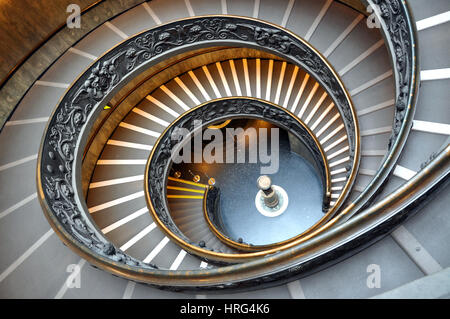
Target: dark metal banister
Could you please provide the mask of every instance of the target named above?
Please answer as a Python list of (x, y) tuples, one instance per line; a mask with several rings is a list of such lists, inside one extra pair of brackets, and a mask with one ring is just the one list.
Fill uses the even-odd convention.
[[(119, 44), (106, 53), (75, 81), (73, 85), (68, 89), (50, 118), (43, 137), (38, 160), (38, 191), (44, 211), (52, 224), (79, 245), (90, 248), (104, 258), (116, 259), (125, 263), (138, 264), (147, 267), (115, 248), (103, 235), (91, 218), (82, 195), (81, 182), (81, 165), (84, 145), (89, 134), (89, 129), (108, 100), (130, 80), (148, 66), (181, 52), (186, 52), (194, 48), (223, 45), (259, 48), (271, 52), (300, 65), (321, 83), (334, 102), (341, 115), (346, 128), (350, 145), (349, 156), (353, 164), (351, 174), (344, 189), (343, 194), (349, 195), (345, 190), (350, 188), (354, 180), (359, 162), (359, 133), (356, 112), (342, 83), (331, 66), (314, 48), (294, 34), (277, 26), (254, 19), (232, 16), (218, 15), (183, 19), (146, 30)], [(337, 201), (343, 202), (344, 196)], [(339, 208), (338, 202), (333, 208)]]
[[(27, 62), (33, 59), (34, 56), (50, 41), (61, 34), (66, 30), (66, 21), (51, 32), (42, 40), (37, 44), (22, 58), (15, 64), (0, 82), (0, 94), (4, 91), (9, 84), (10, 81), (15, 81), (16, 74), (21, 68), (25, 67)], [(46, 62), (46, 66), (34, 77), (29, 85), (25, 86), (19, 94), (14, 95), (18, 98), (13, 103), (12, 108), (7, 111), (6, 117), (2, 119), (0, 117), (0, 133), (3, 129), (5, 124), (12, 115), (15, 109), (20, 103), (24, 97), (39, 78), (64, 54), (68, 51), (69, 47), (67, 47), (58, 55), (60, 56), (52, 57), (50, 62)], [(84, 16), (90, 12), (108, 1), (109, 0), (95, 0), (92, 4), (81, 10), (80, 15), (86, 19)], [(116, 16), (134, 8), (135, 7), (142, 4), (146, 0), (136, 0), (140, 2), (125, 8), (120, 12), (112, 16), (106, 17), (102, 23), (109, 21), (116, 17)], [(74, 45), (103, 24), (98, 24), (73, 42), (70, 46)]]
[[(335, 263), (364, 248), (385, 236), (397, 226), (410, 217), (437, 192), (450, 185), (450, 144), (425, 167), (412, 178), (378, 203), (365, 210), (343, 225), (283, 252), (242, 264), (223, 267), (219, 269), (198, 270), (183, 272), (174, 272), (171, 276), (175, 286), (176, 281), (191, 281), (197, 284), (195, 288), (203, 288), (208, 289), (211, 284), (216, 288), (245, 288), (256, 284), (260, 285), (269, 284), (275, 281), (291, 280), (297, 276), (301, 277), (315, 271), (331, 263)], [(205, 282), (207, 278), (213, 282)], [(188, 272), (189, 278), (185, 277)], [(193, 288), (187, 286), (183, 288)]]
[[(429, 194), (448, 183), (450, 152), (449, 147), (438, 155), (428, 166), (386, 199), (369, 209), (362, 211), (363, 207), (379, 192), (381, 186), (392, 171), (406, 140), (412, 121), (417, 93), (418, 75), (415, 33), (406, 4), (396, 0), (375, 1), (382, 9), (383, 30), (390, 45), (395, 73), (395, 78), (398, 85), (394, 129), (389, 152), (384, 161), (385, 169), (378, 172), (373, 182), (356, 203), (349, 208), (347, 212), (359, 214), (347, 222), (310, 239), (292, 243), (292, 247), (283, 252), (241, 264), (213, 269), (184, 272), (180, 271), (167, 272), (149, 267), (142, 268), (140, 264), (126, 263), (110, 244), (105, 246), (98, 246), (91, 244), (78, 245), (67, 238), (68, 233), (64, 234), (61, 224), (53, 225), (57, 232), (68, 245), (89, 261), (109, 271), (127, 278), (159, 285), (188, 288), (234, 288), (244, 288), (257, 283), (269, 284), (277, 280), (286, 280), (293, 275), (301, 275), (335, 261), (356, 251), (385, 235), (411, 214), (418, 203), (426, 199)], [(61, 184), (58, 192), (66, 197), (74, 196), (69, 184)], [(60, 150), (67, 156), (72, 156), (70, 146), (61, 145)], [(73, 114), (72, 121), (77, 125), (78, 121), (83, 119), (84, 114)], [(90, 230), (81, 224), (81, 230), (85, 229), (88, 236)], [(58, 169), (57, 165), (46, 169), (51, 171)], [(42, 200), (44, 190), (40, 189), (39, 193)], [(43, 203), (45, 210), (49, 210), (47, 204)], [(39, 173), (38, 182), (44, 177)], [(400, 30), (400, 38), (395, 34)], [(136, 52), (126, 52), (132, 56)], [(56, 215), (62, 211), (55, 210)]]
[(349, 256), (371, 244), (386, 235), (402, 222), (413, 215), (420, 206), (427, 202), (434, 193), (448, 186), (450, 182), (450, 144), (442, 151), (425, 167), (406, 183), (401, 186), (389, 196), (346, 223), (309, 241), (294, 247), (286, 251), (246, 263), (212, 269), (167, 272), (156, 269), (142, 269), (127, 266), (122, 263), (116, 263), (104, 258), (95, 258), (86, 250), (80, 251), (75, 248), (76, 252), (93, 264), (108, 271), (134, 281), (150, 283), (154, 285), (164, 285), (166, 290), (180, 291), (185, 290), (206, 290), (229, 289), (236, 290), (245, 289), (257, 285), (261, 288), (309, 274)]
[[(289, 132), (303, 144), (306, 150), (310, 155), (323, 185), (323, 206), (328, 201), (331, 190), (331, 179), (328, 162), (326, 155), (319, 141), (304, 123), (287, 110), (275, 104), (260, 99), (244, 97), (227, 97), (213, 100), (192, 108), (170, 124), (160, 136), (153, 146), (152, 151), (147, 162), (145, 173), (145, 192), (148, 207), (153, 219), (166, 235), (189, 252), (201, 257), (221, 262), (234, 262), (248, 260), (269, 253), (269, 249), (276, 251), (291, 241), (295, 240), (298, 236), (293, 237), (275, 244), (263, 245), (252, 245), (248, 243), (242, 243), (232, 240), (218, 229), (208, 216), (211, 214), (204, 215), (210, 230), (222, 241), (228, 245), (241, 250), (258, 252), (253, 254), (234, 254), (218, 253), (189, 240), (177, 226), (171, 215), (167, 199), (167, 190), (166, 185), (172, 163), (172, 154), (177, 153), (176, 148), (185, 143), (190, 143), (192, 135), (201, 128), (195, 126), (196, 121), (201, 121), (202, 128), (234, 118), (250, 118), (267, 121)], [(178, 132), (188, 132), (187, 136), (178, 136)], [(324, 216), (328, 217), (333, 212), (329, 211)]]
[(383, 160), (378, 171), (362, 193), (348, 206), (342, 211), (339, 223), (344, 223), (371, 203), (382, 190), (387, 180), (392, 173), (408, 138), (414, 116), (420, 81), (419, 76), (420, 72), (417, 48), (417, 33), (415, 24), (411, 19), (411, 14), (406, 2), (398, 0), (367, 0), (367, 4), (374, 8), (374, 12), (380, 22), (389, 51), (396, 85), (396, 94), (395, 111), (392, 134), (389, 140), (388, 151)]

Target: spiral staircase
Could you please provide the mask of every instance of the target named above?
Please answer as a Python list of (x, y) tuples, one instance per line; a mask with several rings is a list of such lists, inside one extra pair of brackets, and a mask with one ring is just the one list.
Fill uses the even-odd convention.
[[(0, 297), (5, 298), (326, 298), (415, 297), (446, 298), (450, 297), (450, 221), (448, 177), (450, 172), (449, 43), (450, 4), (445, 0), (378, 1), (286, 0), (275, 1), (261, 0), (152, 0), (127, 6), (85, 34), (38, 75), (16, 103), (5, 100), (12, 110), (0, 133)], [(238, 115), (270, 120), (271, 113), (283, 114), (282, 127), (289, 117), (302, 126), (319, 152), (323, 191), (322, 209), (294, 236), (275, 244), (257, 245), (219, 235), (209, 221), (207, 198), (212, 191), (211, 172), (203, 167), (177, 172), (164, 161), (165, 139), (174, 127), (217, 108), (209, 126)], [(374, 267), (378, 268), (381, 281), (375, 288), (369, 283)], [(69, 286), (75, 270), (81, 280), (78, 288)], [(372, 16), (365, 9), (368, 4), (377, 9)], [(234, 114), (227, 111), (236, 105), (242, 108)], [(301, 193), (288, 199), (301, 202)], [(252, 200), (258, 189), (248, 191)]]

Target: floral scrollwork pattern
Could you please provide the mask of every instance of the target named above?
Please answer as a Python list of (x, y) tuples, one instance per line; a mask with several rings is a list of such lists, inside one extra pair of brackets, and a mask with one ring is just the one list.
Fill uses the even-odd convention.
[[(80, 134), (92, 116), (100, 106), (105, 104), (116, 88), (125, 83), (141, 70), (152, 64), (156, 57), (170, 56), (175, 49), (188, 50), (198, 45), (220, 45), (224, 44), (243, 47), (250, 46), (272, 51), (277, 54), (300, 65), (321, 83), (335, 102), (336, 106), (343, 117), (350, 145), (350, 156), (353, 161), (355, 142), (354, 120), (344, 89), (326, 63), (311, 47), (289, 32), (262, 22), (243, 18), (218, 16), (219, 17), (191, 18), (170, 23), (139, 34), (125, 41), (108, 52), (92, 65), (71, 87), (62, 99), (50, 121), (40, 151), (40, 187), (44, 194), (44, 202), (61, 227), (72, 237), (72, 241), (78, 245), (84, 245), (99, 255), (126, 265), (151, 268), (156, 267), (136, 260), (117, 249), (100, 234), (89, 221), (88, 213), (78, 203), (76, 199), (74, 168), (77, 147), (82, 143)], [(159, 161), (152, 169), (153, 177), (162, 176), (164, 169), (163, 161)], [(159, 150), (161, 159), (169, 156), (170, 144), (162, 144)], [(272, 116), (274, 111), (266, 107), (260, 110), (262, 116)], [(163, 182), (155, 178), (155, 187), (160, 188)], [(279, 121), (286, 121), (286, 115), (278, 113)], [(155, 207), (162, 207), (164, 204), (155, 200)], [(221, 111), (217, 114), (207, 113), (209, 117), (219, 116)], [(255, 106), (247, 105), (248, 111)], [(193, 114), (193, 118), (201, 114)], [(171, 220), (165, 220), (169, 225)]]
[[(307, 146), (319, 168), (322, 181), (325, 185), (327, 179), (325, 166), (327, 165), (324, 160), (322, 153), (314, 139), (302, 124), (301, 124), (292, 116), (288, 112), (262, 101), (245, 98), (231, 98), (233, 99), (218, 100), (205, 104), (198, 108), (186, 114), (174, 122), (170, 128), (160, 138), (158, 144), (154, 146), (153, 156), (150, 159), (147, 181), (149, 196), (156, 214), (160, 220), (168, 229), (186, 242), (195, 245), (196, 243), (191, 242), (178, 228), (172, 220), (166, 199), (166, 189), (165, 185), (170, 168), (171, 160), (171, 156), (176, 146), (183, 140), (175, 137), (179, 136), (176, 131), (185, 131), (186, 129), (191, 133), (198, 129), (195, 124), (201, 121), (203, 128), (218, 121), (223, 121), (235, 117), (248, 117), (262, 119), (270, 121), (275, 124), (288, 130), (299, 138)], [(183, 136), (183, 138), (188, 138), (188, 136)]]

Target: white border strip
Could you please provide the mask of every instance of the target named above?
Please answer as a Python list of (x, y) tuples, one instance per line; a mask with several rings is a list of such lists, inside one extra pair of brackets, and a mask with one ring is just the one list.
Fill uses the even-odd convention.
[(140, 181), (144, 179), (144, 175), (135, 175), (137, 176), (132, 176), (128, 177), (113, 179), (102, 181), (90, 183), (89, 186), (90, 189), (108, 186), (126, 183), (137, 181)]
[(135, 143), (127, 142), (116, 140), (108, 140), (107, 144), (110, 145), (129, 148), (145, 150), (152, 150), (153, 146), (151, 145)]
[(177, 270), (181, 264), (185, 257), (187, 253), (185, 250), (180, 250), (180, 251), (176, 258), (172, 264), (169, 269), (172, 270)]
[(413, 124), (412, 128), (413, 130), (437, 134), (450, 135), (450, 125), (441, 123), (425, 121), (415, 120), (413, 120)]
[(0, 274), (0, 283), (10, 274), (17, 268), (36, 250), (54, 233), (53, 229), (50, 229), (42, 236), (30, 247), (15, 261), (7, 268)]
[(19, 120), (15, 120), (9, 121), (5, 123), (5, 127), (6, 126), (23, 125), (30, 124), (47, 122), (49, 118), (50, 117), (39, 117), (41, 118), (36, 118)]
[(10, 207), (4, 211), (0, 213), (0, 219), (4, 218), (6, 216), (12, 212), (16, 210), (25, 205), (36, 198), (37, 198), (37, 192), (27, 197)]
[(89, 53), (78, 49), (73, 47), (72, 47), (68, 49), (68, 51), (83, 57), (93, 60), (97, 60), (98, 57)]
[(150, 263), (159, 253), (166, 245), (169, 241), (169, 239), (168, 237), (164, 237), (158, 244), (143, 261), (145, 263)]
[(122, 160), (118, 159), (120, 160), (99, 160), (97, 161), (97, 165), (145, 165), (147, 161), (146, 159), (141, 159), (143, 160), (137, 159), (133, 159), (127, 160), (129, 159)]
[(110, 201), (88, 208), (90, 214), (121, 204), (144, 196), (144, 191), (140, 191), (135, 193)]
[(153, 221), (153, 223), (147, 226), (141, 231), (120, 247), (120, 250), (125, 251), (131, 247), (141, 239), (144, 237), (154, 229), (156, 228), (156, 225)]
[(35, 154), (30, 156), (11, 162), (0, 166), (0, 172), (5, 170), (19, 165), (33, 160), (37, 159), (38, 154)]
[(416, 22), (417, 31), (419, 31), (432, 27), (445, 23), (450, 21), (450, 11), (448, 11), (443, 13), (420, 20)]
[(186, 7), (190, 17), (196, 16), (195, 15), (195, 14), (191, 4), (189, 0), (184, 0)]
[(122, 299), (131, 299), (135, 289), (136, 283), (132, 281), (128, 281), (126, 288), (122, 297)]
[(160, 25), (162, 23), (158, 16), (157, 16), (153, 10), (149, 5), (147, 2), (145, 2), (142, 4), (145, 9), (152, 18), (157, 25)]
[(333, 53), (336, 48), (340, 45), (342, 41), (344, 41), (362, 19), (363, 19), (364, 15), (360, 14), (352, 21), (352, 22), (336, 39), (326, 50), (323, 55), (326, 57)]
[(443, 68), (441, 69), (422, 70), (420, 73), (420, 77), (421, 81), (438, 80), (446, 79), (450, 78), (450, 68)]
[(103, 24), (106, 26), (114, 32), (120, 37), (124, 39), (127, 39), (128, 37), (128, 35), (118, 28), (113, 24), (109, 21), (107, 21)]
[(331, 4), (332, 4), (333, 0), (327, 0), (327, 1), (323, 6), (318, 15), (314, 21), (310, 28), (305, 36), (305, 40), (308, 42), (315, 31), (317, 27), (326, 13)]
[(293, 281), (287, 284), (287, 287), (291, 296), (292, 299), (306, 299), (305, 295), (302, 288), (299, 280), (295, 280), (297, 281)]
[(145, 207), (125, 217), (102, 229), (102, 231), (105, 235), (106, 234), (123, 225), (129, 222), (130, 221), (135, 219), (140, 216), (148, 212), (148, 208), (146, 207)]
[(417, 172), (414, 171), (405, 167), (398, 165), (394, 168), (393, 174), (396, 176), (401, 178), (405, 180), (410, 180)]
[(36, 81), (35, 84), (36, 85), (52, 87), (59, 88), (67, 88), (71, 85), (67, 83), (54, 82), (44, 81)]
[(286, 8), (284, 15), (282, 19), (281, 26), (285, 28), (288, 21), (290, 15), (295, 2), (295, 0), (289, 0), (289, 2)]

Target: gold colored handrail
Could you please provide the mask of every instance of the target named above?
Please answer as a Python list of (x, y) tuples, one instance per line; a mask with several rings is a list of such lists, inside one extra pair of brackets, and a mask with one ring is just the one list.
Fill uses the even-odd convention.
[[(211, 222), (207, 216), (206, 210), (204, 208), (204, 214), (208, 225), (215, 235), (224, 243), (235, 248), (246, 251), (246, 253), (233, 254), (211, 251), (189, 243), (181, 238), (168, 228), (159, 216), (153, 205), (149, 190), (149, 187), (147, 182), (150, 177), (150, 165), (161, 141), (173, 125), (177, 124), (179, 120), (205, 106), (213, 102), (237, 99), (260, 101), (284, 112), (288, 114), (310, 135), (319, 151), (324, 164), (325, 174), (325, 194), (329, 194), (331, 187), (331, 180), (328, 162), (326, 155), (319, 141), (311, 130), (296, 116), (288, 110), (270, 102), (256, 98), (238, 97), (227, 97), (205, 102), (186, 111), (182, 114), (163, 131), (155, 143), (146, 164), (144, 181), (145, 196), (149, 210), (153, 219), (164, 232), (169, 237), (179, 245), (189, 252), (200, 256), (209, 259), (227, 262), (241, 262), (248, 261), (254, 258), (286, 249), (289, 243), (303, 236), (306, 232), (284, 241), (269, 245), (252, 246), (245, 243), (239, 243), (229, 239), (220, 232)], [(331, 209), (314, 225), (318, 225), (320, 221), (333, 216), (335, 210)]]
[[(68, 238), (70, 236), (59, 223), (55, 216), (50, 216), (47, 203), (43, 203), (44, 210), (54, 228), (59, 230), (58, 235), (65, 237), (63, 241), (70, 242), (70, 246), (76, 250), (83, 256), (90, 256), (94, 264), (102, 265), (102, 268), (128, 278), (151, 283), (182, 287), (183, 285), (190, 286), (210, 286), (216, 284), (250, 281), (264, 275), (294, 266), (301, 262), (306, 262), (326, 253), (349, 242), (363, 234), (381, 225), (390, 218), (400, 213), (414, 201), (430, 191), (433, 185), (442, 182), (442, 178), (448, 178), (449, 160), (449, 146), (442, 156), (442, 152), (431, 164), (426, 167), (427, 173), (420, 172), (408, 183), (409, 188), (400, 187), (400, 191), (393, 192), (398, 196), (383, 200), (387, 206), (378, 207), (375, 211), (366, 210), (344, 224), (338, 225), (333, 229), (323, 226), (313, 232), (309, 236), (294, 243), (284, 252), (278, 253), (243, 264), (224, 267), (218, 269), (190, 271), (186, 272), (180, 271), (172, 272), (128, 266), (102, 256), (82, 245), (77, 244)], [(400, 134), (406, 138), (404, 134), (408, 120), (404, 120)], [(44, 201), (42, 187), (39, 191), (40, 199)], [(391, 154), (392, 162), (395, 162), (398, 156)], [(413, 101), (416, 91), (412, 89), (411, 94)], [(40, 181), (41, 173), (38, 167), (38, 182)], [(413, 66), (413, 77), (418, 72)], [(407, 105), (408, 109), (414, 106), (414, 102)], [(418, 83), (417, 76), (412, 82)], [(412, 112), (407, 112), (408, 119)], [(320, 245), (327, 243), (327, 248)], [(395, 203), (401, 203), (397, 207)], [(337, 220), (336, 216), (332, 221)], [(362, 215), (367, 219), (362, 219)]]
[[(209, 269), (168, 271), (159, 269), (145, 269), (129, 266), (122, 263), (105, 258), (97, 254), (83, 245), (76, 245), (68, 239), (64, 229), (51, 222), (52, 227), (63, 242), (83, 258), (100, 268), (127, 279), (151, 284), (175, 287), (179, 289), (194, 287), (198, 288), (216, 286), (233, 288), (244, 282), (249, 282), (274, 271), (274, 267), (291, 275), (300, 270), (302, 264), (306, 264), (315, 258), (319, 258), (365, 234), (367, 230), (382, 226), (396, 215), (408, 209), (408, 206), (427, 194), (434, 186), (443, 181), (447, 181), (450, 174), (450, 144), (436, 156), (436, 158), (410, 180), (401, 186), (391, 194), (375, 205), (367, 209), (348, 222), (307, 242), (294, 246), (290, 249), (264, 258), (260, 258), (247, 263)], [(51, 221), (56, 217), (46, 211), (46, 217)], [(45, 201), (40, 193), (41, 205), (46, 205)]]

